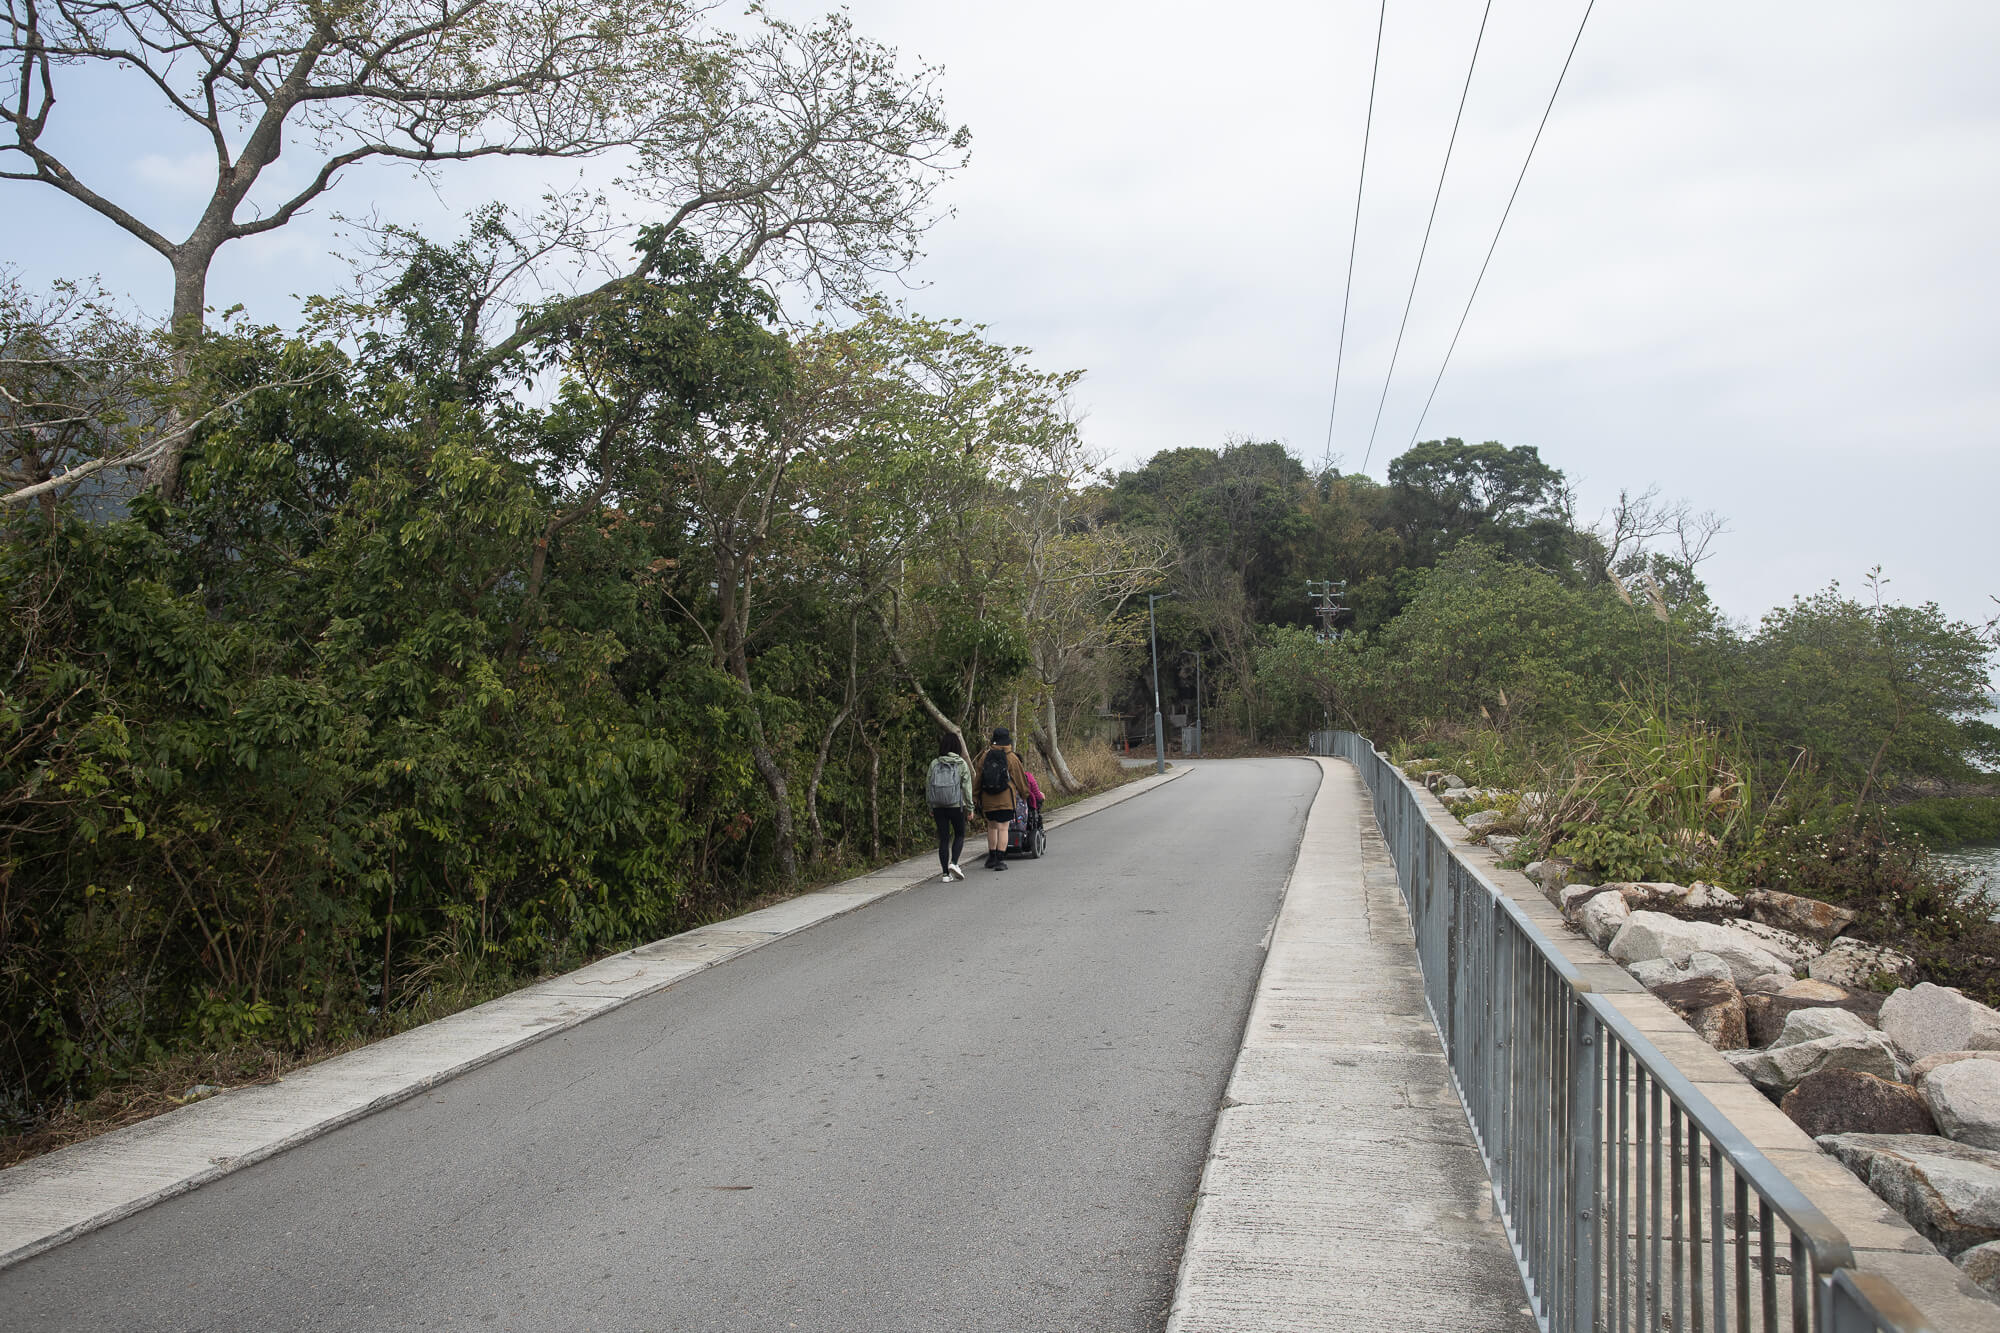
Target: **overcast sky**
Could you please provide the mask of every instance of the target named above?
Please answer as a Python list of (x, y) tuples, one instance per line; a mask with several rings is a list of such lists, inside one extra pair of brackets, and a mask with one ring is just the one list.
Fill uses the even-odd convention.
[[(1742, 619), (1836, 578), (1853, 590), (1880, 563), (1895, 595), (1983, 621), (2000, 586), (1992, 557), (2000, 446), (2000, 8), (1988, 3), (1606, 3), (1597, 8), (1423, 434), (1532, 445), (1580, 484), (1588, 513), (1649, 484), (1729, 519), (1707, 578), (1725, 609)], [(1096, 446), (1127, 466), (1160, 448), (1278, 438), (1311, 462), (1324, 450), (1376, 11), (1372, 1), (1214, 5), (1032, 0), (974, 6), (923, 0), (852, 0), (857, 28), (943, 68), (948, 108), (974, 131), (972, 166), (944, 192), (956, 215), (937, 225), (907, 301), (918, 311), (985, 322), (999, 340), (1032, 346), (1046, 368), (1087, 368), (1081, 397)], [(1371, 454), (1370, 430), (1483, 0), (1393, 0), (1389, 7), (1334, 449), (1344, 468), (1379, 476), (1409, 438), (1576, 25), (1583, 0), (1496, 0), (1422, 281)], [(496, 191), (532, 199), (537, 176), (518, 168), (450, 176), (439, 196), (387, 167), (353, 174), (313, 219), (223, 251), (210, 299), (284, 321), (300, 295), (340, 282), (327, 212), (379, 210), (435, 229)], [(0, 252), (34, 281), (94, 273), (156, 311), (168, 300), (164, 263), (50, 192), (0, 183)], [(146, 192), (155, 216), (186, 229), (202, 178), (178, 165), (201, 146), (155, 133), (158, 109), (131, 85), (104, 83), (66, 103), (62, 136), (86, 165)], [(824, 7), (783, 1), (773, 9), (800, 18)]]

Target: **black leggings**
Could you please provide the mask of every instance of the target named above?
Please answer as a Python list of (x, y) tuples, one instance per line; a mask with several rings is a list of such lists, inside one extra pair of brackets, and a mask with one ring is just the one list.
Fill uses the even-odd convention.
[(933, 807), (933, 814), (939, 838), (938, 852), (942, 870), (946, 871), (957, 862), (963, 848), (967, 831), (967, 812), (959, 807)]

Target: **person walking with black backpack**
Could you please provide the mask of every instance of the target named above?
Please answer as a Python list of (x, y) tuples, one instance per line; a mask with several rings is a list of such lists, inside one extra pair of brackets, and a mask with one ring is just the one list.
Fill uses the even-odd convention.
[(931, 763), (927, 777), (927, 793), (938, 832), (942, 882), (965, 879), (958, 862), (966, 837), (969, 817), (974, 807), (972, 772), (959, 735), (948, 731), (940, 733), (938, 755)]
[(982, 753), (977, 764), (977, 802), (985, 818), (989, 850), (985, 868), (996, 870), (1006, 870), (1007, 827), (1015, 817), (1017, 803), (1027, 799), (1028, 791), (1024, 766), (1012, 748), (1010, 730), (1000, 726), (992, 732), (992, 745)]

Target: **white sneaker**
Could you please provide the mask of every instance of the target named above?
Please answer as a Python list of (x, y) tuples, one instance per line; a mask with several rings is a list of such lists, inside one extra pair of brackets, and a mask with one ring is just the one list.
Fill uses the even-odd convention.
[(957, 863), (950, 864), (946, 878), (948, 883), (951, 879), (961, 880), (965, 880), (965, 874)]
[(943, 874), (942, 873), (940, 882), (945, 883), (953, 882), (953, 876), (948, 872), (947, 872)]

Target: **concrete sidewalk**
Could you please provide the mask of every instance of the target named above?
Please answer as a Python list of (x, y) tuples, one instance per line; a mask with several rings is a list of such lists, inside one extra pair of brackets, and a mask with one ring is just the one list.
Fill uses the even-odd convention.
[(1495, 1215), (1490, 1186), (1426, 1008), (1407, 914), (1359, 776), (1345, 761), (1321, 758), (1324, 779), (1312, 808), (1205, 1167), (1168, 1326), (1169, 1333), (1256, 1333), (1263, 1330), (1416, 1330), (1524, 1332), (1535, 1328), (1511, 1248)]
[[(271, 1084), (237, 1089), (0, 1171), (0, 1269), (406, 1100), (592, 1018), (612, 1012), (723, 962), (937, 878), (936, 853), (928, 852), (851, 880), (738, 917), (648, 944), (294, 1073)], [(1184, 776), (1182, 767), (1090, 797), (1047, 817), (1051, 831)]]

